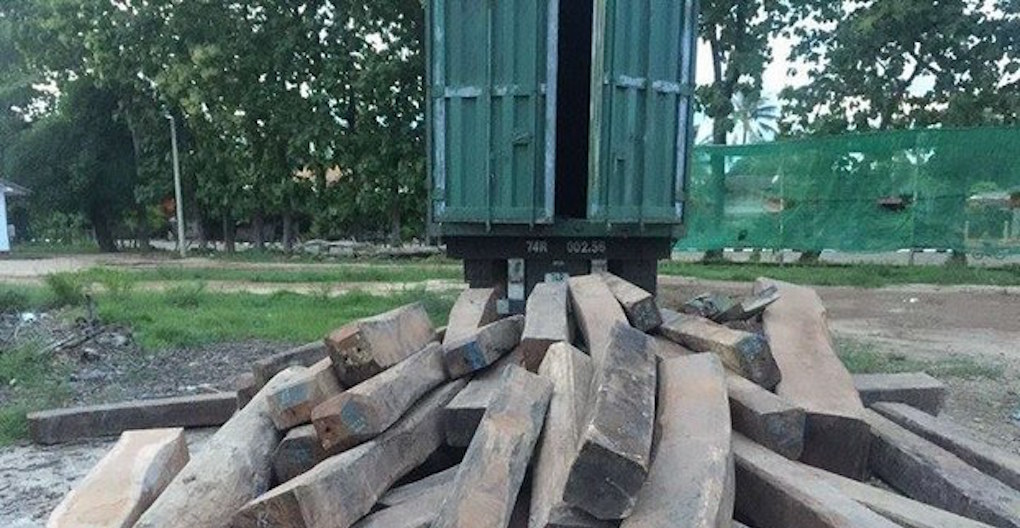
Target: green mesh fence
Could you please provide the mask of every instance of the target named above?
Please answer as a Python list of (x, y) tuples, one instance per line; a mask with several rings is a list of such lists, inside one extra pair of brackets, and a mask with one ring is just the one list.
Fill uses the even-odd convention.
[(806, 251), (836, 250), (854, 252), (933, 248), (999, 255), (1020, 254), (1020, 127), (886, 132), (741, 146), (702, 146), (696, 149), (688, 193), (687, 236), (677, 246), (686, 250), (734, 248), (787, 249)]

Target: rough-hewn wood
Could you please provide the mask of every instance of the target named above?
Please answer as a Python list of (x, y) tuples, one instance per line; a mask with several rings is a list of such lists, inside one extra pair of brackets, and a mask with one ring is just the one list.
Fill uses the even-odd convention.
[(49, 517), (47, 528), (131, 528), (142, 514), (157, 498), (188, 461), (189, 455), (182, 428), (127, 431), (107, 454), (57, 507)]
[(761, 315), (767, 307), (779, 300), (779, 294), (777, 288), (772, 287), (763, 289), (751, 296), (744, 299), (738, 303), (734, 303), (721, 313), (710, 318), (716, 322), (723, 323), (737, 321), (743, 321), (751, 319)]
[(452, 487), (452, 480), (430, 489), (425, 492), (399, 504), (384, 509), (366, 517), (354, 524), (353, 528), (430, 528), (443, 502), (447, 498)]
[(447, 444), (454, 447), (467, 447), (470, 443), (481, 420), (498, 390), (500, 379), (505, 369), (514, 365), (523, 367), (523, 354), (518, 349), (503, 357), (493, 365), (478, 374), (446, 407), (443, 418)]
[(309, 424), (290, 429), (273, 454), (273, 469), (275, 481), (278, 484), (286, 482), (311, 469), (320, 462), (326, 459), (329, 455), (320, 442), (313, 426)]
[(247, 405), (257, 392), (259, 388), (256, 385), (255, 375), (250, 372), (240, 374), (233, 378), (231, 385), (232, 390), (236, 391), (237, 397), (237, 409), (241, 409)]
[(479, 329), (475, 333), (460, 339), (448, 342), (443, 347), (445, 351), (444, 361), (449, 378), (458, 378), (484, 369), (493, 364), (506, 354), (518, 346), (524, 326), (524, 316), (516, 315), (489, 324)]
[(610, 331), (602, 362), (595, 361), (594, 394), (589, 415), (582, 430), (578, 454), (571, 468), (564, 494), (565, 501), (600, 519), (607, 520), (624, 518), (632, 512), (639, 492), (647, 476), (649, 465), (655, 412), (656, 366), (650, 337), (624, 323), (617, 323)]
[(954, 514), (902, 496), (892, 492), (809, 466), (803, 466), (842, 493), (901, 526), (908, 528), (989, 528), (989, 525)]
[(440, 411), (464, 385), (464, 381), (454, 381), (437, 389), (421, 400), (399, 422), (378, 438), (345, 452), (327, 459), (309, 471), (255, 499), (239, 510), (233, 521), (233, 528), (348, 528), (368, 513), (385, 491), (402, 476), (426, 460), (442, 443)]
[(791, 404), (803, 408), (806, 413), (806, 425), (805, 448), (801, 460), (808, 464), (860, 480), (866, 477), (870, 435), (862, 417), (864, 410), (851, 376), (836, 354), (827, 322), (827, 312), (816, 292), (809, 288), (759, 278), (755, 288), (759, 291), (775, 285), (781, 298), (766, 309), (763, 315), (763, 326), (773, 354), (782, 374), (782, 380), (776, 388), (776, 393)]
[(661, 359), (674, 359), (679, 357), (683, 357), (696, 354), (696, 353), (666, 338), (656, 335), (652, 335), (652, 341), (653, 349), (656, 356)]
[(338, 379), (343, 386), (352, 387), (394, 365), (420, 350), (434, 338), (435, 333), (428, 315), (421, 303), (415, 303), (379, 315), (350, 323), (328, 335), (325, 340)]
[(611, 273), (605, 272), (600, 275), (622, 307), (631, 325), (642, 331), (649, 332), (659, 327), (662, 323), (662, 317), (653, 295), (639, 287)]
[(965, 428), (946, 420), (937, 418), (909, 405), (885, 402), (876, 404), (872, 407), (875, 411), (910, 431), (949, 451), (976, 468), (1015, 489), (1020, 490), (1020, 456), (978, 440)]
[(990, 476), (969, 465), (958, 457), (870, 410), (865, 412), (865, 418), (871, 429), (873, 436), (870, 464), (872, 471), (891, 486), (909, 497), (957, 514), (995, 526), (1006, 528), (1020, 527), (1020, 493)]
[(773, 528), (897, 528), (898, 525), (851, 499), (813, 474), (803, 465), (785, 458), (736, 433), (733, 438), (733, 446), (736, 463), (736, 517), (752, 525)]
[(443, 364), (443, 348), (437, 343), (431, 343), (414, 355), (368, 380), (333, 397), (316, 407), (312, 414), (312, 420), (324, 449), (343, 451), (377, 436), (393, 424), (422, 396), (448, 379)]
[(268, 488), (270, 483), (272, 455), (282, 437), (274, 426), (269, 415), (266, 396), (277, 387), (295, 378), (297, 371), (288, 369), (275, 376), (245, 408), (232, 417), (207, 443), (204, 449), (191, 460), (136, 524), (134, 528), (165, 528), (169, 527), (208, 528), (222, 528), (229, 525), (231, 517), (241, 506)]
[(750, 439), (792, 460), (798, 460), (803, 453), (806, 417), (803, 410), (790, 404), (776, 395), (734, 373), (727, 373), (727, 384), (733, 428)]
[(443, 504), (433, 524), (432, 528), (476, 528), (480, 527), (505, 528), (509, 524), (532, 453), (543, 424), (552, 389), (551, 382), (518, 367), (511, 367), (505, 371), (500, 381), (500, 388), (490, 405), (461, 463), (448, 498)]
[(321, 403), (342, 392), (343, 388), (336, 378), (332, 365), (332, 360), (327, 357), (305, 370), (299, 378), (283, 386), (268, 396), (269, 409), (275, 425), (280, 431), (285, 431), (302, 424), (310, 423), (313, 409)]
[(442, 343), (445, 344), (471, 335), (478, 329), (497, 320), (498, 316), (496, 304), (499, 296), (497, 289), (490, 288), (482, 289), (467, 289), (460, 294), (450, 312), (447, 327)]
[(379, 504), (386, 507), (392, 507), (401, 504), (414, 501), (421, 497), (438, 491), (447, 490), (455, 478), (459, 466), (453, 466), (447, 469), (431, 475), (422, 479), (390, 490), (380, 499)]
[(589, 353), (597, 365), (602, 363), (609, 340), (610, 331), (617, 323), (629, 325), (629, 322), (622, 308), (605, 282), (597, 275), (571, 277), (568, 282), (571, 305), (575, 320), (588, 348)]
[(732, 329), (694, 315), (680, 314), (660, 327), (660, 334), (696, 352), (717, 354), (728, 368), (764, 387), (770, 389), (778, 384), (781, 378), (780, 372), (767, 341), (760, 335)]
[(552, 382), (553, 390), (545, 425), (536, 454), (532, 480), (529, 525), (534, 528), (574, 527), (579, 528), (608, 528), (612, 524), (598, 520), (584, 512), (565, 503), (563, 499), (564, 490), (571, 466), (575, 457), (583, 423), (586, 418), (593, 374), (593, 368), (589, 357), (569, 344), (560, 342), (550, 346), (538, 374)]
[(878, 402), (891, 402), (907, 404), (932, 415), (939, 415), (944, 405), (947, 392), (947, 388), (944, 383), (923, 372), (910, 373), (878, 374), (859, 374), (853, 376), (854, 383), (863, 403), (867, 408)]
[(261, 389), (272, 378), (287, 368), (296, 366), (307, 367), (314, 365), (329, 355), (327, 348), (322, 339), (257, 360), (252, 365), (252, 372), (255, 377), (255, 389)]
[(51, 410), (30, 413), (27, 417), (30, 436), (34, 442), (49, 445), (83, 439), (118, 435), (128, 430), (181, 427), (190, 428), (219, 426), (227, 422), (236, 411), (237, 403), (236, 392), (130, 401), (119, 403)]
[(725, 372), (719, 357), (703, 354), (659, 361), (656, 440), (652, 453), (652, 462), (647, 481), (643, 487), (632, 515), (622, 522), (621, 528), (729, 528), (734, 511), (735, 489), (734, 462), (731, 446), (731, 429)]
[(557, 342), (571, 342), (573, 337), (571, 322), (569, 315), (569, 300), (568, 287), (565, 282), (545, 282), (536, 285), (527, 301), (526, 318), (520, 346), (524, 356), (526, 368), (533, 372), (537, 371), (550, 345)]

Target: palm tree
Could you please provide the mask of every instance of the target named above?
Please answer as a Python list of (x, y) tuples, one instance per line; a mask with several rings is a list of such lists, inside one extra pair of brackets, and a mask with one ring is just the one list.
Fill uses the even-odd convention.
[(753, 93), (749, 94), (737, 93), (734, 97), (733, 119), (735, 124), (734, 131), (739, 130), (742, 137), (741, 143), (745, 144), (764, 141), (768, 137), (774, 137), (778, 132), (778, 122), (780, 111), (777, 104), (765, 98), (762, 98), (760, 93)]

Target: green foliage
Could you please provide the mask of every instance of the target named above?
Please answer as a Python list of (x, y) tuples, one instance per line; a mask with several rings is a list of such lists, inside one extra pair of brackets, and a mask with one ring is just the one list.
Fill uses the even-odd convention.
[(954, 355), (937, 360), (924, 360), (916, 359), (900, 354), (883, 352), (873, 343), (849, 339), (837, 339), (836, 343), (839, 357), (851, 372), (861, 374), (884, 373), (923, 372), (941, 379), (955, 378), (960, 379), (985, 379), (994, 380), (1001, 379), (1005, 370), (1002, 365), (984, 363), (970, 357), (959, 355)]
[(178, 308), (197, 308), (202, 302), (206, 288), (206, 284), (200, 282), (171, 287), (166, 293), (166, 302), (171, 306)]
[(47, 275), (44, 280), (54, 298), (55, 305), (60, 307), (67, 306), (77, 306), (84, 302), (85, 298), (85, 283), (78, 274), (63, 272), (65, 273), (56, 273)]
[(5, 286), (0, 287), (0, 313), (13, 313), (25, 311), (29, 308), (30, 304), (29, 296), (23, 291)]
[(29, 341), (12, 348), (0, 348), (0, 386), (4, 387), (5, 398), (0, 399), (0, 447), (26, 437), (28, 431), (27, 426), (26, 413), (62, 404), (67, 396), (68, 390), (63, 380), (66, 379), (66, 368), (56, 364), (52, 358), (43, 355), (44, 343)]

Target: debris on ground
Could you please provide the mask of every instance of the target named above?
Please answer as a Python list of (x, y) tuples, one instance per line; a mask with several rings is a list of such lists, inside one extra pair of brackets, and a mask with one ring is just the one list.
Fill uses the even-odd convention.
[[(603, 274), (570, 278), (564, 286), (539, 288), (526, 316), (495, 317), (492, 291), (472, 290), (459, 297), (444, 338), (417, 303), (348, 324), (322, 341), (254, 362), (252, 375), (229, 381), (237, 392), (236, 412), (152, 502), (135, 526), (351, 528), (498, 527), (750, 527), (809, 526), (1020, 527), (1020, 457), (988, 446), (938, 414), (945, 399), (945, 385), (927, 375), (851, 376), (836, 355), (824, 305), (810, 288), (763, 279), (741, 300), (707, 294), (684, 306), (656, 306), (654, 296), (616, 277)], [(156, 411), (144, 427), (163, 427), (175, 414)], [(137, 485), (110, 490), (136, 504)], [(101, 481), (111, 468), (100, 462), (86, 482)]]

